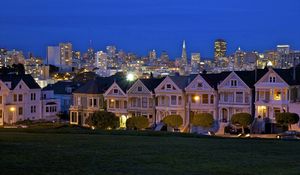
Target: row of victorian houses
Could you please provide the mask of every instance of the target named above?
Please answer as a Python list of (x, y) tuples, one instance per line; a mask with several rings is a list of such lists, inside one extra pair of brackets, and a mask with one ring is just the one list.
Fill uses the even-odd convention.
[[(232, 115), (236, 113), (244, 112), (249, 113), (259, 121), (267, 118), (269, 122), (274, 123), (276, 113), (285, 112), (294, 112), (300, 114), (300, 67), (296, 67), (289, 69), (278, 69), (268, 68), (249, 71), (241, 71), (225, 72), (214, 74), (198, 74), (187, 76), (169, 76), (162, 78), (139, 79), (134, 82), (130, 82), (120, 76), (104, 77), (100, 77), (87, 83), (73, 92), (73, 104), (70, 108), (70, 124), (85, 125), (85, 119), (94, 112), (100, 110), (105, 110), (115, 113), (120, 119), (120, 127), (126, 127), (126, 121), (129, 117), (136, 116), (144, 116), (148, 118), (151, 125), (160, 123), (165, 116), (172, 114), (179, 114), (183, 119), (183, 123), (182, 130), (186, 130), (190, 123), (190, 116), (197, 113), (211, 113), (219, 126), (224, 126), (228, 124)], [(299, 125), (294, 127), (299, 129)], [(259, 128), (262, 132), (264, 128)]]

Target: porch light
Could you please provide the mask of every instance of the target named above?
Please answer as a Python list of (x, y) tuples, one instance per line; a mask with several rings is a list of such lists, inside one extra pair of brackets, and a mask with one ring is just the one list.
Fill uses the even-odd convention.
[(197, 101), (201, 100), (200, 99), (200, 97), (198, 96), (194, 96), (194, 100)]
[(10, 107), (9, 111), (10, 110), (12, 112), (14, 112), (16, 110), (15, 107)]

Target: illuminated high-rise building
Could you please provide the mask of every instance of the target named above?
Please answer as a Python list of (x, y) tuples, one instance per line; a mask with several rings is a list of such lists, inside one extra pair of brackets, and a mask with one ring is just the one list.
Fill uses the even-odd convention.
[(182, 47), (182, 53), (181, 58), (182, 66), (187, 65), (188, 62), (187, 61), (186, 44), (184, 39)]
[(60, 52), (60, 65), (63, 66), (72, 66), (72, 55), (73, 57), (72, 50), (72, 44), (70, 43), (61, 43), (59, 44)]
[(217, 39), (216, 41), (215, 39), (214, 46), (214, 55), (215, 61), (218, 61), (218, 58), (225, 57), (226, 55), (227, 48), (227, 44), (225, 40), (221, 39)]
[(200, 69), (200, 63), (201, 59), (200, 57), (200, 53), (192, 53), (191, 56), (191, 61), (192, 73), (199, 73)]
[(157, 56), (156, 57), (156, 52), (157, 51), (153, 50), (149, 52), (149, 59), (151, 62), (155, 60), (156, 60)]

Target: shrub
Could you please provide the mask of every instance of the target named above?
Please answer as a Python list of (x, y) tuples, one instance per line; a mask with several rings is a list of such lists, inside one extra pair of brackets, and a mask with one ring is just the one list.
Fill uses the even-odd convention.
[(147, 118), (142, 116), (140, 117), (132, 117), (126, 120), (126, 127), (129, 129), (137, 129), (139, 130), (147, 128), (149, 126), (149, 122)]
[(240, 125), (242, 126), (243, 132), (244, 134), (244, 128), (250, 125), (253, 121), (253, 117), (248, 113), (235, 113), (237, 114), (233, 114), (231, 118), (231, 123), (235, 125), (239, 124)]
[(299, 122), (299, 115), (295, 113), (283, 112), (285, 113), (278, 113), (275, 117), (275, 119), (277, 123), (284, 126), (285, 125), (289, 126), (290, 129), (291, 127), (292, 126), (290, 125), (295, 124)]
[(191, 124), (195, 126), (207, 127), (211, 127), (213, 125), (214, 119), (212, 114), (208, 113), (199, 113), (201, 114), (196, 114), (193, 116), (192, 116), (191, 120)]
[(138, 130), (147, 128), (149, 126), (149, 122), (147, 118), (142, 116), (140, 117), (135, 117), (134, 120), (134, 124), (135, 126)]
[(126, 127), (127, 129), (131, 129), (131, 130), (135, 129), (133, 117), (129, 118), (126, 120)]
[(102, 111), (96, 111), (98, 112), (94, 112), (93, 115), (89, 116), (85, 121), (85, 123), (89, 125), (89, 126), (93, 126), (97, 128), (104, 129), (110, 129), (108, 128), (114, 129), (119, 127), (119, 118), (115, 116), (115, 114), (110, 112)]
[(173, 128), (177, 128), (176, 129), (180, 127), (183, 123), (183, 120), (181, 116), (179, 115), (169, 115), (163, 118), (163, 123), (168, 124), (166, 125)]

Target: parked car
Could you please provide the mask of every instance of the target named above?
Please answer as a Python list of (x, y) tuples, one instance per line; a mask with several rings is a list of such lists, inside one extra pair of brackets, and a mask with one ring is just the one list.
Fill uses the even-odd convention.
[(300, 132), (299, 132), (292, 130), (288, 130), (290, 131), (286, 131), (277, 135), (276, 138), (279, 139), (300, 139)]

